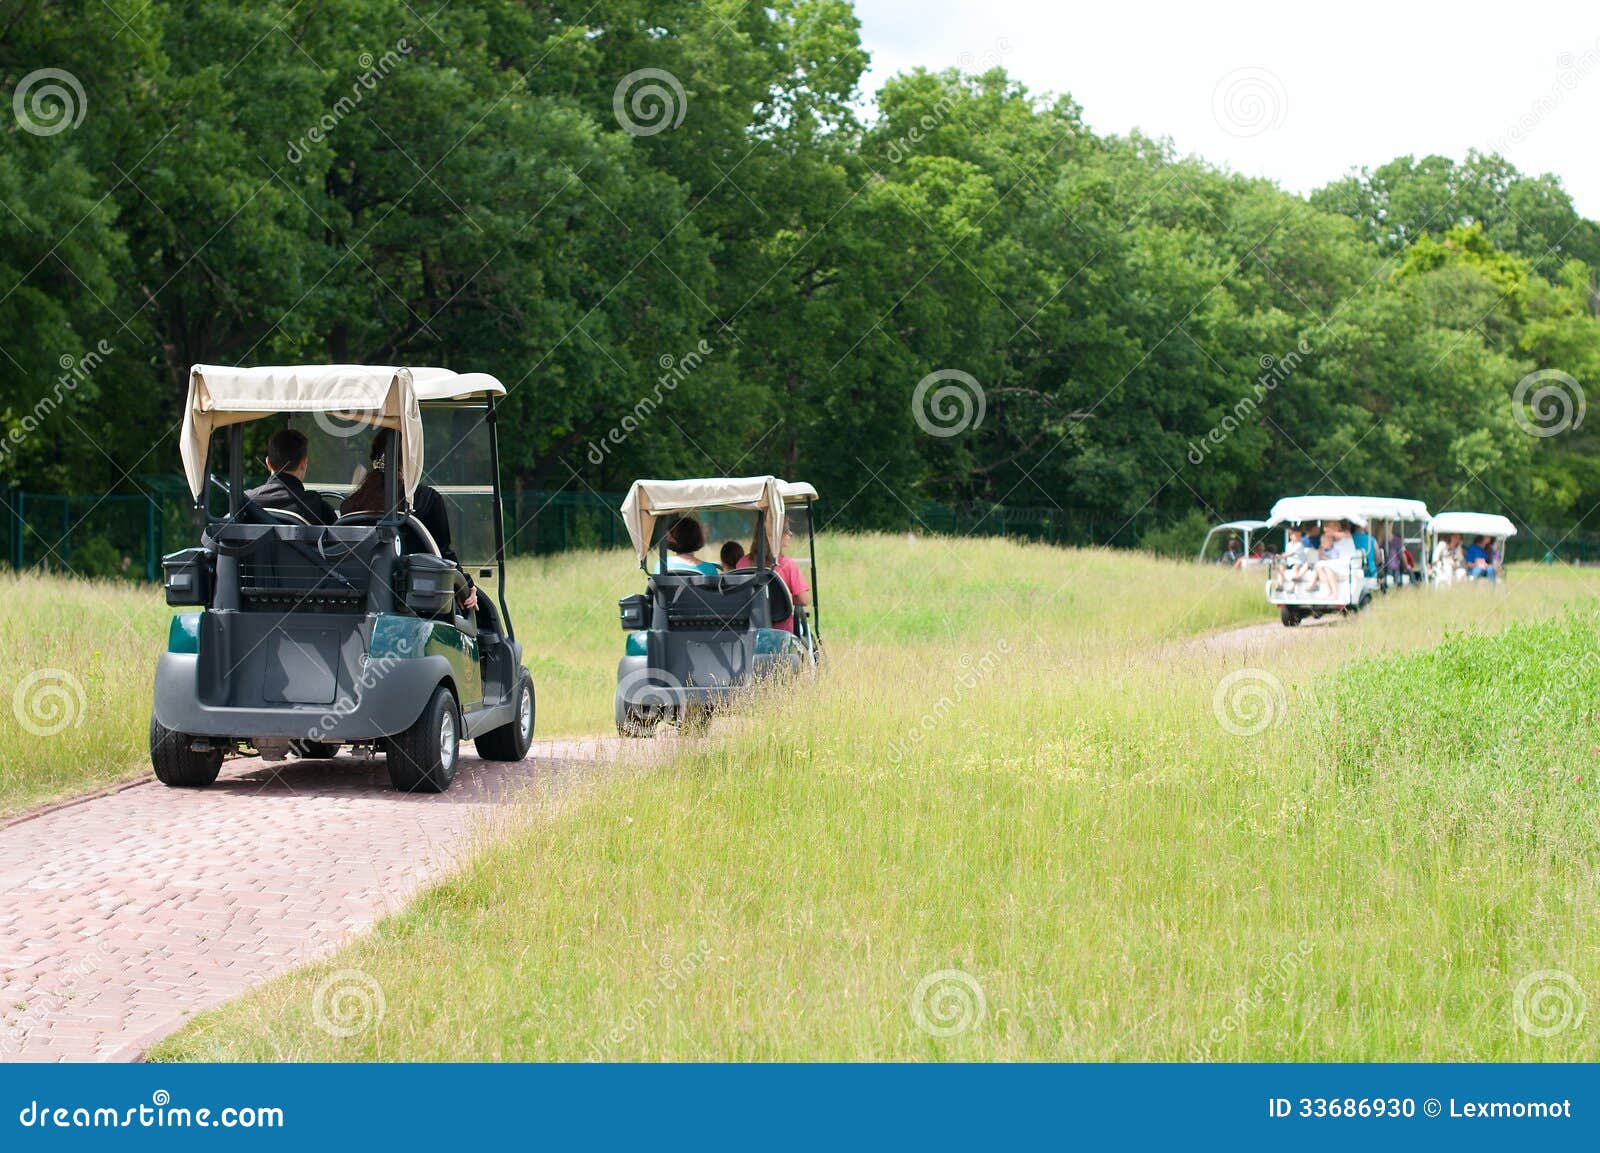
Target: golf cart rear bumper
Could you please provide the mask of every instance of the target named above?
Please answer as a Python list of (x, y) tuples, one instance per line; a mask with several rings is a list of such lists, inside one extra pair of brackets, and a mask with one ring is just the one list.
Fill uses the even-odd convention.
[(797, 643), (790, 643), (778, 652), (756, 654), (750, 674), (731, 679), (726, 683), (702, 684), (684, 684), (666, 670), (649, 668), (648, 657), (640, 655), (625, 655), (618, 664), (618, 696), (627, 706), (678, 708), (686, 706), (715, 706), (749, 690), (754, 685), (771, 676), (800, 672), (805, 654)]
[(402, 733), (416, 721), (437, 685), (451, 677), (452, 668), (444, 657), (433, 656), (397, 661), (382, 669), (381, 675), (354, 681), (348, 691), (342, 683), (333, 700), (326, 702), (243, 706), (205, 703), (199, 680), (200, 659), (196, 654), (166, 653), (159, 658), (154, 693), (154, 718), (168, 729), (195, 736), (247, 740), (258, 738), (305, 739), (344, 743), (372, 740)]

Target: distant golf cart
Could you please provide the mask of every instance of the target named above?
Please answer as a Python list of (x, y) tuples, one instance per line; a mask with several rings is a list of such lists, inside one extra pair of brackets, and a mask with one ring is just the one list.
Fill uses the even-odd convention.
[[(1285, 537), (1280, 555), (1272, 564), (1266, 584), (1267, 599), (1279, 608), (1281, 622), (1287, 627), (1298, 626), (1304, 619), (1358, 612), (1370, 605), (1374, 595), (1387, 590), (1391, 582), (1384, 563), (1385, 548), (1403, 548), (1412, 538), (1419, 542), (1430, 515), (1422, 501), (1399, 498), (1338, 495), (1310, 495), (1280, 499), (1272, 508), (1267, 522), (1270, 529), (1282, 529)], [(1296, 580), (1289, 558), (1289, 529), (1307, 530), (1320, 538), (1325, 524), (1341, 521), (1368, 538), (1368, 547), (1342, 561), (1322, 560), (1321, 565), (1340, 566), (1323, 581)]]
[[(813, 506), (818, 493), (809, 485), (766, 476), (669, 481), (641, 480), (633, 483), (621, 510), (642, 569), (655, 551), (657, 568), (648, 576), (646, 591), (620, 600), (621, 625), (628, 634), (613, 705), (618, 733), (631, 737), (650, 736), (661, 721), (697, 732), (738, 693), (767, 678), (815, 670), (820, 660)], [(713, 574), (671, 567), (666, 533), (681, 516), (693, 515), (708, 527), (708, 538), (750, 542), (749, 566)], [(804, 531), (807, 540), (812, 608), (797, 604), (774, 567), (787, 527)], [(793, 631), (774, 626), (792, 619)]]
[[(1425, 554), (1428, 558), (1427, 571), (1430, 588), (1448, 587), (1458, 582), (1482, 579), (1494, 584), (1504, 577), (1503, 560), (1507, 540), (1518, 533), (1514, 523), (1504, 515), (1473, 512), (1444, 512), (1433, 517), (1427, 526)], [(1491, 557), (1485, 569), (1476, 572), (1468, 565), (1456, 565), (1449, 557), (1448, 542), (1452, 536), (1466, 540), (1489, 537)]]
[(1227, 545), (1235, 539), (1241, 542), (1237, 557), (1228, 562), (1240, 568), (1253, 568), (1263, 564), (1264, 560), (1253, 551), (1252, 544), (1260, 541), (1270, 527), (1268, 521), (1252, 520), (1238, 520), (1219, 524), (1210, 529), (1203, 541), (1197, 557), (1199, 563), (1222, 563), (1226, 558)]
[[(195, 500), (225, 506), (209, 512), (200, 546), (164, 557), (167, 603), (198, 609), (175, 616), (155, 680), (150, 752), (156, 777), (169, 786), (209, 786), (227, 755), (252, 750), (269, 761), (295, 755), (331, 758), (346, 744), (384, 752), (391, 784), (402, 791), (444, 792), (457, 774), (461, 740), (472, 739), (485, 759), (515, 761), (527, 755), (534, 728), (534, 688), (506, 610), (495, 401), (506, 390), (494, 377), (439, 369), (345, 366), (236, 368), (196, 365), (191, 376), (180, 451)], [(364, 476), (378, 436), (383, 459), (399, 466), (382, 468), (382, 510), (343, 516), (329, 526), (246, 499), (245, 425), (263, 419), (304, 431), (310, 443), (307, 489), (327, 495), (334, 507)], [(412, 510), (419, 484), (429, 484), (442, 499), (462, 568), (448, 558)], [(479, 586), (475, 613), (460, 604), (470, 572)]]

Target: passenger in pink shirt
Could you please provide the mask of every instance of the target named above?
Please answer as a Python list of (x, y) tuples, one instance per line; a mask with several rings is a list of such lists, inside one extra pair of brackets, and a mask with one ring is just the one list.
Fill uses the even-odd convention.
[[(809, 606), (809, 586), (804, 578), (800, 565), (786, 554), (793, 541), (793, 533), (786, 527), (782, 536), (780, 553), (773, 567), (788, 589), (795, 604), (801, 606)], [(791, 633), (795, 631), (793, 615), (783, 620), (774, 622), (773, 627)], [(754, 556), (748, 553), (737, 563), (740, 568), (754, 567)]]

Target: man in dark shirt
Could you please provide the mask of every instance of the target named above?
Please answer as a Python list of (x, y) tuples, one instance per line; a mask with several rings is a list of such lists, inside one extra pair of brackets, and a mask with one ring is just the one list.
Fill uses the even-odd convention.
[(304, 482), (308, 464), (308, 440), (304, 433), (293, 429), (282, 429), (272, 435), (268, 442), (265, 463), (272, 475), (264, 484), (245, 493), (247, 499), (264, 508), (290, 512), (302, 516), (309, 524), (326, 525), (334, 523), (338, 515), (323, 497), (306, 489)]

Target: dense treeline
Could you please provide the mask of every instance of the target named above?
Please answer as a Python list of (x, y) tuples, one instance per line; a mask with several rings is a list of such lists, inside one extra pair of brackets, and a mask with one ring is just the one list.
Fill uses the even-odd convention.
[(527, 2), (496, 0), (413, 5), (401, 0), (157, 0), (149, 5), (9, 0), (0, 4), (0, 66), (15, 114), (0, 146), (0, 414), (7, 426), (0, 485), (92, 492), (177, 468), (172, 435), (191, 362), (351, 361), (443, 364), (494, 371), (510, 385), (506, 464), (525, 486), (621, 488), (633, 475), (771, 471), (814, 478), (846, 524), (907, 525), (920, 499), (1063, 507), (1113, 526), (1140, 512), (1143, 527), (1210, 512), (1253, 516), (1284, 491), (1382, 489), (1564, 524), (1600, 502), (1600, 471), (1583, 425), (1551, 435), (1551, 408), (1600, 376), (1600, 227), (1578, 216), (1555, 178), (1522, 176), (1497, 156), (1407, 158), (1336, 181), (1307, 199), (1179, 156), (1157, 139), (1096, 137), (1069, 98), (1030, 94), (999, 71), (902, 74), (882, 88), (873, 117), (862, 116), (857, 85), (866, 61), (848, 0)]

